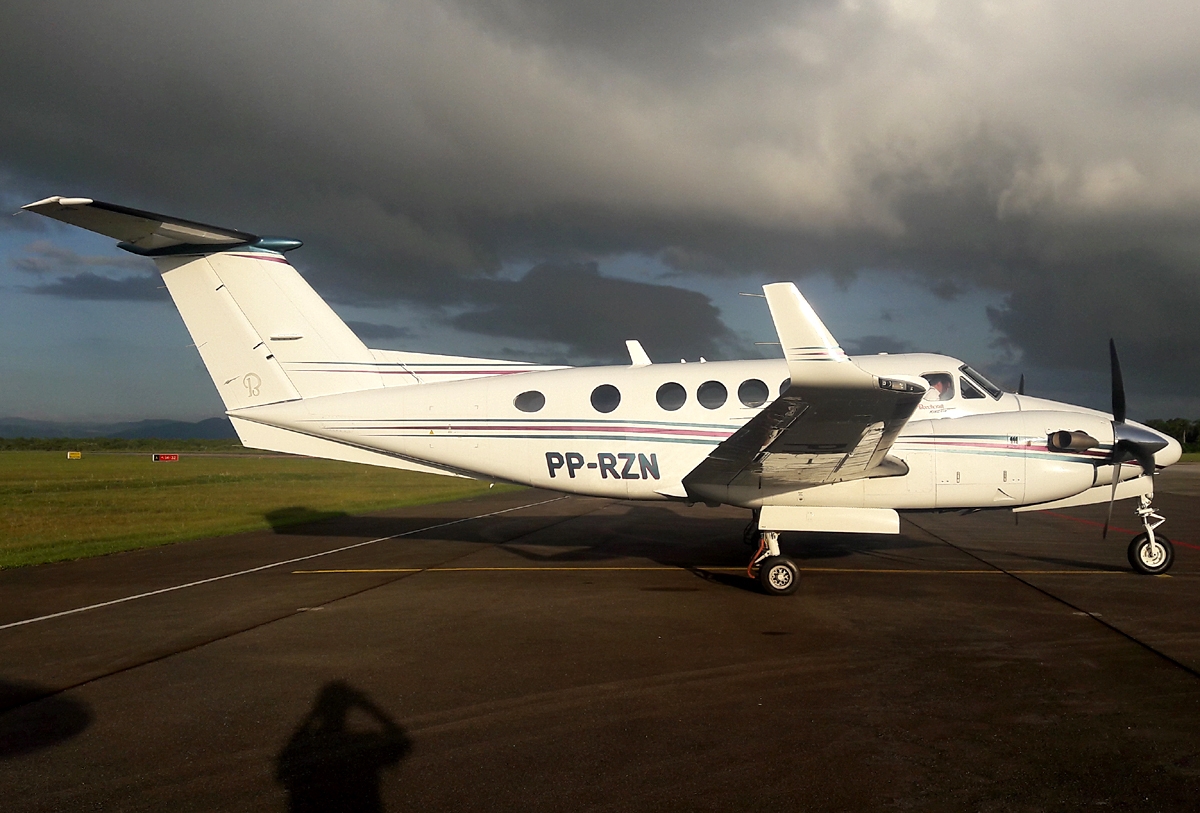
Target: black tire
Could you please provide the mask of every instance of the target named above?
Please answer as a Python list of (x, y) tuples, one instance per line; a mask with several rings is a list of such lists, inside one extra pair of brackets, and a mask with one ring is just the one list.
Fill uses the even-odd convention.
[(1173, 566), (1174, 554), (1173, 545), (1165, 535), (1156, 533), (1155, 538), (1158, 550), (1151, 549), (1148, 534), (1142, 533), (1135, 537), (1131, 542), (1127, 551), (1129, 563), (1135, 572), (1146, 575), (1160, 575), (1165, 573)]
[(762, 589), (769, 595), (785, 596), (795, 593), (799, 584), (799, 574), (796, 565), (789, 559), (783, 556), (767, 557), (759, 566), (758, 577)]

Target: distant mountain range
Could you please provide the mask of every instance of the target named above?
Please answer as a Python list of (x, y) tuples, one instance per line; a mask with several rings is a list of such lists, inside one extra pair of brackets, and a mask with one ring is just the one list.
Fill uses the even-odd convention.
[(0, 418), (0, 438), (107, 438), (138, 439), (153, 438), (179, 440), (195, 439), (202, 440), (237, 439), (228, 417), (216, 417), (196, 422), (165, 420), (145, 420), (134, 422), (114, 423), (63, 422), (32, 420), (20, 418)]

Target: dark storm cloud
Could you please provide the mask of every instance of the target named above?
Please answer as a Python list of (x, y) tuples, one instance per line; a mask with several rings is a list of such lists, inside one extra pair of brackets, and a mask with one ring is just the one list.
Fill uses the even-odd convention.
[[(5, 194), (84, 194), (249, 230), (303, 237), (305, 272), (344, 301), (401, 299), (433, 306), (466, 305), (477, 318), (459, 326), (495, 335), (548, 338), (590, 354), (639, 322), (619, 322), (626, 290), (579, 271), (581, 262), (632, 253), (656, 257), (679, 272), (679, 285), (700, 274), (795, 278), (823, 270), (846, 277), (866, 268), (916, 275), (949, 300), (966, 286), (986, 286), (1008, 297), (991, 319), (1009, 350), (1053, 368), (1077, 365), (1111, 333), (1166, 386), (1200, 378), (1195, 311), (1200, 285), (1200, 87), (1200, 6), (1179, 2), (1153, 6), (904, 2), (593, 3), (509, 0), (238, 4), (177, 2), (84, 4), (47, 0), (0, 10), (0, 164)], [(502, 282), (499, 269), (539, 265), (548, 289), (619, 327), (561, 318), (536, 327), (514, 290), (550, 305), (528, 282)], [(682, 345), (728, 341), (727, 329), (705, 300), (675, 327)], [(570, 299), (574, 285), (591, 290), (591, 300)]]
[(882, 353), (887, 353), (891, 354), (912, 352), (917, 349), (910, 342), (890, 336), (876, 335), (869, 335), (852, 340), (842, 342), (843, 347), (849, 355), (870, 355)]
[(167, 293), (161, 286), (161, 280), (148, 276), (127, 277), (114, 279), (89, 272), (83, 272), (75, 275), (57, 278), (50, 282), (32, 286), (21, 286), (24, 291), (35, 294), (77, 300), (165, 301), (169, 301)]
[(453, 318), (455, 326), (467, 332), (566, 343), (573, 355), (611, 362), (629, 361), (624, 341), (638, 339), (652, 359), (670, 361), (702, 355), (714, 359), (745, 355), (745, 349), (734, 334), (721, 322), (719, 310), (703, 295), (682, 288), (602, 277), (595, 264), (545, 264), (537, 265), (517, 281), (494, 280), (481, 283), (474, 296), (483, 304)]
[[(13, 269), (40, 277), (45, 280), (35, 285), (19, 286), (20, 290), (38, 295), (78, 300), (166, 301), (168, 297), (152, 261), (146, 258), (136, 257), (84, 255), (57, 245), (49, 240), (39, 240), (24, 247), (24, 254), (10, 259)], [(130, 277), (130, 271), (143, 273)], [(104, 272), (120, 274), (122, 276), (110, 276)]]
[(25, 247), (25, 255), (12, 259), (11, 264), (15, 269), (36, 274), (64, 274), (84, 268), (101, 268), (122, 271), (139, 271), (147, 273), (155, 273), (154, 263), (146, 258), (134, 257), (82, 255), (74, 251), (58, 246), (47, 240), (39, 240)]
[(360, 339), (381, 339), (408, 338), (413, 336), (412, 331), (407, 328), (393, 325), (347, 320), (346, 323)]

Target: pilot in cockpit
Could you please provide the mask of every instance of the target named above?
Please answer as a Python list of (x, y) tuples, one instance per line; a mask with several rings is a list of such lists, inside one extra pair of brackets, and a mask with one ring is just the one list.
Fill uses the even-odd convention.
[(921, 376), (929, 383), (929, 388), (924, 397), (924, 401), (950, 401), (954, 396), (953, 381), (951, 376), (946, 373), (932, 373)]

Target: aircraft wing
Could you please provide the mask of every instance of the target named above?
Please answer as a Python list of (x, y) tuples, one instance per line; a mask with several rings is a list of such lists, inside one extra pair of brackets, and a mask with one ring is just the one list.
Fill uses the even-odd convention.
[(728, 486), (751, 486), (778, 491), (866, 477), (904, 474), (908, 468), (900, 461), (886, 457), (888, 450), (927, 390), (916, 381), (879, 378), (862, 370), (848, 358), (792, 283), (778, 283), (763, 287), (788, 364), (792, 384), (782, 395), (721, 444), (682, 481), (687, 493), (705, 497)]

